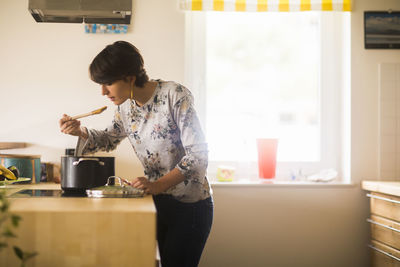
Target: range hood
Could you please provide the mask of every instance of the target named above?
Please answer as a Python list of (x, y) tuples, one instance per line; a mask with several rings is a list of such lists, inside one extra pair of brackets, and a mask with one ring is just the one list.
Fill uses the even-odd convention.
[(132, 0), (29, 0), (29, 4), (28, 8), (34, 19), (38, 22), (74, 23), (88, 23), (111, 24), (130, 24), (132, 9)]

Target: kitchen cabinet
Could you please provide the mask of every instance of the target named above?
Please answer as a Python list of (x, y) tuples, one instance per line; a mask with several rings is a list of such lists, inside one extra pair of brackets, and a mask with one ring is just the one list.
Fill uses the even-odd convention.
[(368, 191), (367, 195), (370, 199), (370, 217), (366, 220), (370, 224), (371, 234), (371, 241), (370, 243), (372, 267), (400, 267), (400, 182), (390, 182), (362, 181), (362, 188)]
[[(59, 267), (66, 266), (155, 266), (156, 258), (156, 211), (151, 196), (146, 196), (142, 198), (110, 198), (54, 197), (9, 198), (11, 202), (11, 212), (19, 215), (23, 218), (16, 232), (18, 238), (11, 241), (26, 251), (37, 251), (39, 254), (28, 262), (30, 266), (55, 266)], [(10, 186), (8, 194), (22, 188), (27, 189), (61, 189), (59, 184), (38, 183), (34, 185)], [(11, 250), (0, 252), (0, 266), (19, 266), (19, 262)]]

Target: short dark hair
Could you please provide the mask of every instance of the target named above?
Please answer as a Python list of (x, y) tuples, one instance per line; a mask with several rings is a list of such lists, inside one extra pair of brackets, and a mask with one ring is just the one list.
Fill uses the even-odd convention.
[(143, 87), (145, 83), (149, 80), (149, 78), (144, 67), (144, 61), (138, 49), (130, 43), (125, 41), (117, 41), (112, 44), (106, 46), (93, 60), (89, 67), (90, 78), (95, 82), (101, 84), (110, 84), (118, 80), (125, 79), (130, 76), (136, 76), (135, 85), (139, 87)]

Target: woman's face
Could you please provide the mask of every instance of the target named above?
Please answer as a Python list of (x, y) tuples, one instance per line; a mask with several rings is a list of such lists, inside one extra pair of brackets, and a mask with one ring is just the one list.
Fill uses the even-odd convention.
[(111, 84), (102, 84), (101, 87), (102, 91), (102, 95), (104, 95), (108, 97), (115, 105), (119, 105), (126, 101), (130, 97), (133, 83), (131, 79), (128, 79), (124, 80), (118, 80), (114, 82)]

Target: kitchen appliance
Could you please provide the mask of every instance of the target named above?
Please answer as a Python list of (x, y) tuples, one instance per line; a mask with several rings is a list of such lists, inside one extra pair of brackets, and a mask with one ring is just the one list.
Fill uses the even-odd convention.
[(32, 183), (36, 183), (40, 182), (41, 176), (41, 159), (40, 155), (30, 155), (8, 154), (0, 154), (0, 164), (7, 168), (10, 166), (16, 166), (19, 171), (20, 177), (31, 178)]
[[(144, 190), (125, 185), (124, 181), (119, 177), (112, 176), (108, 177), (106, 185), (89, 189), (85, 191), (66, 191), (58, 189), (24, 189), (14, 193), (8, 197), (15, 198), (21, 198), (44, 197), (81, 197), (104, 198), (139, 198), (144, 196)], [(117, 180), (119, 184), (113, 185), (115, 184), (115, 180)]]
[(132, 9), (132, 0), (55, 0), (29, 0), (28, 9), (36, 22), (47, 22), (70, 23), (88, 23), (111, 24), (130, 24)]
[(14, 193), (9, 196), (11, 198), (23, 198), (42, 197), (87, 197), (86, 193), (79, 193), (81, 194), (75, 193), (67, 193), (60, 189), (25, 189)]
[(74, 156), (63, 156), (61, 159), (61, 189), (68, 193), (84, 193), (88, 189), (95, 187), (102, 186), (107, 183), (107, 178), (115, 175), (115, 157), (94, 157), (84, 156), (80, 157)]

